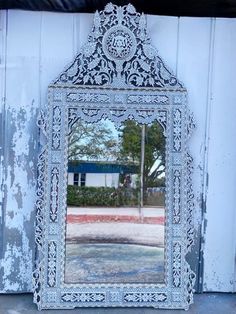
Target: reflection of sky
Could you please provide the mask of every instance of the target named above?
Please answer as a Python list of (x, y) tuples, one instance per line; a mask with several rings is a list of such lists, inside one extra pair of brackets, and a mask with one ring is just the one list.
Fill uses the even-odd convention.
[[(161, 161), (162, 160), (156, 160), (151, 168), (149, 174), (147, 175), (151, 175), (158, 167)], [(160, 176), (159, 174), (159, 178), (161, 178), (165, 176), (165, 172), (163, 172)], [(164, 166), (161, 166), (159, 169), (159, 170), (163, 170), (164, 168)]]
[(102, 118), (101, 123), (104, 125), (109, 129), (111, 130), (112, 136), (118, 140), (119, 136), (118, 138), (119, 133), (117, 129), (116, 128), (114, 123), (107, 119), (105, 119), (107, 120), (103, 119)]

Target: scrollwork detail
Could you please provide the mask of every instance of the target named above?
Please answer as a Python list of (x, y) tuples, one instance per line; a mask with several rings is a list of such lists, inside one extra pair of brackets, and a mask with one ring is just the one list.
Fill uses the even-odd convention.
[(88, 292), (90, 293), (84, 292), (80, 292), (82, 293), (66, 293), (62, 294), (61, 298), (62, 302), (74, 302), (91, 303), (95, 303), (93, 302), (100, 303), (105, 302), (106, 293), (96, 293)]
[(173, 245), (173, 259), (172, 263), (173, 263), (172, 269), (173, 275), (173, 286), (176, 287), (180, 287), (181, 285), (181, 273), (182, 257), (181, 259), (182, 253), (181, 245), (179, 242), (175, 242)]
[(56, 242), (52, 241), (50, 241), (48, 245), (48, 261), (47, 278), (47, 283), (49, 287), (54, 287), (56, 284), (56, 266), (57, 250), (57, 246)]
[(181, 112), (179, 109), (175, 109), (177, 110), (174, 110), (173, 129), (173, 147), (174, 151), (179, 152), (180, 152), (182, 147), (181, 138), (182, 131)]
[(156, 120), (158, 121), (163, 128), (165, 133), (167, 121), (167, 111), (159, 109), (148, 109), (120, 108), (114, 109), (116, 108), (100, 108), (88, 107), (85, 109), (77, 107), (78, 108), (74, 107), (69, 109), (68, 113), (69, 127), (69, 134), (70, 134), (73, 126), (79, 118), (89, 123), (99, 122), (102, 118), (106, 118), (113, 122), (117, 125), (119, 125), (128, 119), (133, 119), (140, 123), (148, 124)]
[(180, 223), (181, 205), (181, 199), (180, 195), (181, 191), (181, 174), (180, 170), (176, 170), (174, 171), (173, 188), (173, 223), (177, 224)]
[(174, 74), (167, 68), (162, 60), (158, 55), (156, 49), (151, 45), (151, 41), (146, 29), (146, 19), (144, 15), (136, 12), (135, 8), (131, 4), (121, 7), (112, 4), (108, 4), (103, 11), (95, 13), (93, 26), (87, 42), (80, 53), (66, 70), (55, 80), (54, 84), (59, 85), (67, 83), (75, 85), (102, 86), (113, 86), (114, 84), (125, 87), (151, 87), (184, 89), (182, 84), (178, 81)]
[(60, 136), (61, 138), (61, 110), (59, 106), (55, 106), (53, 109), (53, 124), (52, 129), (53, 127), (52, 134), (52, 148), (55, 149), (55, 150), (60, 148), (61, 141)]
[(53, 222), (57, 221), (57, 215), (59, 199), (58, 191), (59, 185), (59, 170), (57, 167), (53, 167), (52, 171), (51, 172), (51, 192), (50, 211), (50, 221)]
[(46, 148), (44, 148), (39, 155), (38, 160), (38, 168), (37, 191), (36, 209), (35, 228), (35, 241), (36, 245), (35, 262), (35, 268), (33, 272), (32, 280), (33, 288), (33, 299), (40, 309), (41, 299), (41, 275), (43, 266), (43, 262), (42, 258), (43, 254), (43, 241), (44, 219), (45, 198), (46, 188), (46, 174), (45, 176), (46, 170)]
[(162, 302), (166, 301), (167, 297), (168, 296), (164, 293), (146, 292), (148, 293), (125, 293), (124, 296), (124, 302), (127, 303), (137, 303), (142, 302), (149, 303)]
[(187, 205), (188, 209), (187, 214), (187, 250), (190, 251), (190, 249), (194, 242), (194, 233), (193, 218), (193, 214), (195, 206), (195, 199), (193, 189), (192, 177), (193, 171), (193, 160), (192, 156), (188, 153), (187, 154)]

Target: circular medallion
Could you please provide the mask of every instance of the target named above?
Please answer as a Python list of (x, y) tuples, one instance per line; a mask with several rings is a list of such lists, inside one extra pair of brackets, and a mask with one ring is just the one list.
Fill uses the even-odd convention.
[(127, 27), (120, 25), (118, 26), (114, 26), (109, 29), (104, 35), (102, 43), (104, 52), (107, 57), (108, 58), (115, 61), (118, 60), (122, 60), (126, 61), (132, 58), (135, 53), (137, 44), (136, 39), (134, 35)]

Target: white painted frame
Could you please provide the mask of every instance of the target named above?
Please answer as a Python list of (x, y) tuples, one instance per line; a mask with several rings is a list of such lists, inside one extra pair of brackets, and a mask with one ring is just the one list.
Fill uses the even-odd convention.
[[(188, 264), (185, 257), (193, 242), (192, 214), (194, 205), (191, 176), (192, 170), (192, 159), (188, 152), (188, 139), (194, 124), (188, 109), (186, 89), (182, 85), (167, 68), (150, 43), (146, 30), (145, 17), (136, 12), (133, 6), (118, 7), (108, 4), (103, 11), (95, 14), (94, 26), (84, 50), (49, 87), (47, 108), (39, 119), (39, 125), (44, 135), (45, 144), (39, 158), (36, 227), (37, 256), (34, 277), (34, 301), (40, 309), (54, 308), (97, 307), (123, 306), (128, 307), (182, 308), (187, 309), (193, 300), (193, 288), (195, 277)], [(156, 120), (162, 125), (166, 139), (166, 210), (165, 233), (165, 284), (64, 284), (66, 194), (67, 178), (68, 135), (73, 124), (79, 119), (89, 122), (96, 122), (105, 117), (117, 124), (129, 119), (133, 119), (140, 123), (148, 124)], [(119, 29), (130, 39), (131, 47), (127, 47), (128, 54), (121, 55), (117, 58), (106, 53), (112, 42), (102, 40), (106, 34), (111, 34)], [(98, 65), (101, 60), (113, 62), (113, 71), (108, 70), (106, 77), (111, 77), (106, 82), (84, 81), (85, 75), (90, 75), (89, 63), (94, 62), (98, 64), (97, 74), (102, 72)], [(138, 77), (144, 77), (141, 85), (135, 81), (129, 81), (126, 74), (131, 69)], [(148, 63), (134, 68), (135, 62), (139, 62), (139, 57)], [(94, 54), (99, 46), (101, 51), (100, 57)], [(142, 47), (142, 54), (137, 57), (137, 50)], [(106, 26), (104, 19), (108, 17), (110, 21)], [(111, 28), (111, 20), (115, 23), (115, 28)], [(85, 67), (80, 67), (82, 60)]]

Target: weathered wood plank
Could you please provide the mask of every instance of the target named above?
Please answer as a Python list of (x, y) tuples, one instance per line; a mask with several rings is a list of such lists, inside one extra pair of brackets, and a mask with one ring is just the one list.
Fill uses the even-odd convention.
[(3, 249), (3, 230), (4, 226), (3, 207), (3, 200), (4, 196), (3, 185), (3, 167), (4, 149), (3, 145), (4, 135), (4, 124), (3, 113), (5, 106), (5, 83), (6, 61), (6, 36), (7, 15), (7, 11), (0, 11), (0, 262), (2, 257)]
[(235, 116), (236, 118), (236, 85), (235, 81), (236, 63), (235, 55), (236, 47), (236, 20), (216, 19), (213, 64), (213, 76), (212, 85), (210, 90), (211, 100), (211, 111), (209, 131), (208, 174), (208, 189), (206, 205), (206, 218), (207, 222), (206, 229), (204, 255), (204, 291), (233, 291), (235, 288), (235, 265), (236, 231), (235, 227), (236, 219), (236, 195), (235, 191), (236, 181), (236, 147), (235, 143), (236, 129)]
[(39, 59), (38, 61), (39, 47), (39, 13), (16, 11), (8, 11), (7, 38), (6, 79), (5, 93), (6, 97), (5, 108), (3, 112), (4, 128), (4, 135), (3, 186), (4, 194), (2, 211), (4, 224), (2, 239), (2, 257), (0, 273), (0, 292), (31, 291), (31, 285), (32, 261), (34, 257), (34, 235), (33, 231), (34, 219), (34, 209), (35, 193), (38, 132), (35, 126), (39, 92), (38, 87)]
[(45, 105), (46, 101), (47, 86), (57, 77), (66, 65), (72, 61), (73, 57), (73, 14), (58, 14), (47, 12), (42, 12), (41, 35), (41, 50), (40, 59), (41, 57), (40, 65), (41, 63), (40, 72), (41, 70), (40, 77), (41, 84), (40, 86), (41, 92), (42, 106)]
[(176, 74), (177, 59), (178, 39), (178, 17), (165, 17), (149, 15), (147, 17), (147, 27), (153, 44), (157, 49), (159, 53), (160, 57), (162, 57), (164, 61), (172, 71)]
[[(199, 278), (202, 274), (199, 272), (197, 260), (199, 259), (200, 243), (202, 215), (203, 184), (204, 180), (205, 137), (206, 131), (206, 117), (208, 113), (207, 103), (208, 85), (209, 57), (211, 23), (211, 19), (189, 18), (180, 18), (179, 33), (178, 67), (177, 71), (179, 79), (183, 82), (188, 91), (189, 103), (189, 108), (193, 111), (197, 126), (193, 133), (190, 143), (190, 152), (194, 159), (194, 169), (193, 182), (195, 190), (196, 201), (195, 216), (195, 228), (196, 230), (195, 245), (190, 256), (190, 262)], [(198, 286), (196, 290), (201, 291), (201, 286)]]

